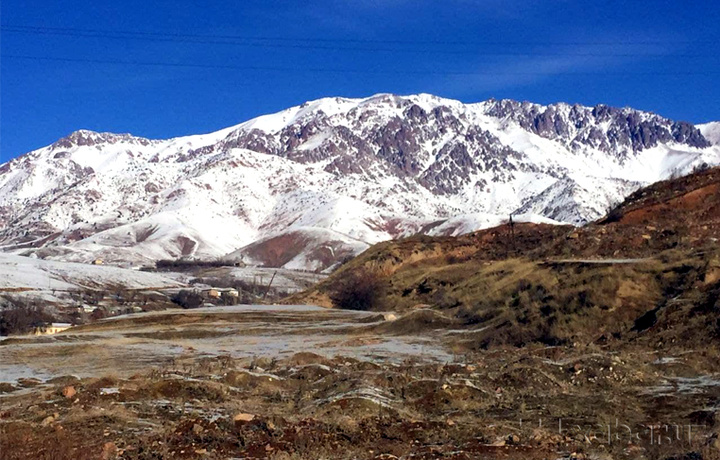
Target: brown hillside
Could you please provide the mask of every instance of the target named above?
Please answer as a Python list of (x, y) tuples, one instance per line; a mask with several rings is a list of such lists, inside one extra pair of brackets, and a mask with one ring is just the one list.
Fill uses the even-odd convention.
[[(691, 341), (720, 338), (720, 247), (720, 169), (711, 169), (678, 179), (662, 182), (636, 192), (601, 221), (582, 228), (528, 224), (505, 225), (454, 238), (420, 236), (378, 244), (348, 263), (326, 280), (310, 290), (292, 297), (287, 302), (310, 302), (330, 307), (344, 304), (343, 297), (351, 296), (353, 290), (371, 281), (378, 286), (378, 295), (369, 299), (363, 308), (404, 312), (423, 307), (441, 311), (458, 325), (478, 329), (467, 344), (484, 347), (501, 344), (521, 345), (535, 341), (552, 344), (580, 341), (590, 342), (623, 339), (639, 340), (649, 337), (660, 342), (667, 336)], [(398, 332), (416, 328), (402, 317), (397, 324)]]

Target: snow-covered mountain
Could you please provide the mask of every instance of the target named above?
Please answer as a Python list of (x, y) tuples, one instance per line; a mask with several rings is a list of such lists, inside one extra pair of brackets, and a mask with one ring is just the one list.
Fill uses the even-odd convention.
[(637, 110), (560, 104), (546, 106), (509, 100), (490, 100), (472, 105), (424, 94), (405, 97), (383, 94), (363, 99), (325, 98), (209, 134), (154, 141), (129, 135), (77, 131), (49, 146), (16, 158), (0, 167), (0, 245), (5, 252), (34, 253), (43, 258), (86, 262), (101, 257), (106, 263), (141, 264), (160, 259), (181, 257), (214, 258), (230, 255), (252, 263), (307, 269), (324, 269), (376, 242), (423, 231), (432, 234), (457, 234), (500, 223), (511, 213), (521, 220), (566, 222), (579, 225), (598, 217), (638, 187), (707, 164), (720, 164), (720, 150), (717, 123), (698, 127)]

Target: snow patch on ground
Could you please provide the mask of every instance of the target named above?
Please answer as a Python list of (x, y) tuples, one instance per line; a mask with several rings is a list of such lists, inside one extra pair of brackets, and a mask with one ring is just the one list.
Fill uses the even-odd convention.
[(116, 267), (49, 261), (14, 255), (0, 253), (0, 289), (66, 290), (76, 290), (106, 286), (123, 286), (129, 289), (162, 288), (179, 286), (177, 282), (164, 276), (157, 274), (125, 269)]

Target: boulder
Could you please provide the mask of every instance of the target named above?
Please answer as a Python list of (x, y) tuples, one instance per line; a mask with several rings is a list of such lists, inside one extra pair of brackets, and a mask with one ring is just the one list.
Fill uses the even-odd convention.
[(254, 414), (244, 413), (239, 413), (234, 416), (234, 421), (243, 423), (248, 422), (254, 420), (255, 416)]
[(64, 397), (68, 399), (69, 399), (76, 395), (77, 393), (76, 389), (72, 386), (67, 386), (63, 388), (61, 392)]

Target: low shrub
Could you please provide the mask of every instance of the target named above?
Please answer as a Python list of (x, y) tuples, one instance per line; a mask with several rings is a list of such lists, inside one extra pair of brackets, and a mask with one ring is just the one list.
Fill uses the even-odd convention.
[(191, 290), (180, 290), (178, 293), (171, 297), (171, 301), (176, 304), (185, 309), (191, 309), (200, 307), (204, 301), (202, 294), (199, 292)]
[(382, 309), (382, 300), (384, 296), (385, 286), (385, 279), (378, 271), (365, 268), (345, 273), (332, 288), (329, 293), (329, 297), (335, 305), (340, 308), (354, 310), (361, 310), (365, 311)]
[(31, 332), (38, 327), (43, 327), (51, 323), (53, 318), (38, 305), (32, 302), (21, 300), (12, 300), (10, 306), (0, 312), (0, 335), (21, 334), (26, 334)]

